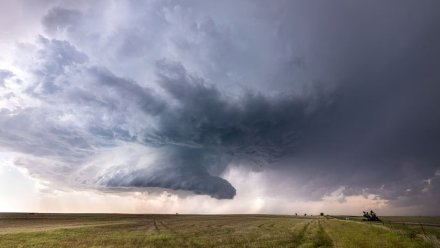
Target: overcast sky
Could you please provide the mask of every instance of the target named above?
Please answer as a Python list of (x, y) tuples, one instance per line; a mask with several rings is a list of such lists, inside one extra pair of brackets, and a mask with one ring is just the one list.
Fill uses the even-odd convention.
[(67, 1), (55, 0), (23, 1), (12, 0), (0, 2), (0, 211), (87, 212), (236, 213), (307, 213), (360, 214), (362, 210), (373, 209), (382, 214), (440, 214), (440, 2), (436, 0), (409, 1), (403, 0), (371, 1), (334, 0), (330, 1), (307, 0), (177, 1)]

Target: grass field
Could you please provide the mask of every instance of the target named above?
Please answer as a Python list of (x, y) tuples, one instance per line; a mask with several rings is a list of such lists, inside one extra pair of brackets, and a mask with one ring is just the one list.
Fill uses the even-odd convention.
[[(313, 217), (272, 216), (268, 215), (128, 215), (106, 214), (30, 214), (2, 213), (0, 217), (0, 247), (439, 247), (440, 228), (433, 226), (422, 227), (418, 225), (388, 224), (374, 224), (355, 220), (340, 220), (335, 218)], [(420, 217), (386, 217), (390, 221), (440, 224), (440, 218)]]

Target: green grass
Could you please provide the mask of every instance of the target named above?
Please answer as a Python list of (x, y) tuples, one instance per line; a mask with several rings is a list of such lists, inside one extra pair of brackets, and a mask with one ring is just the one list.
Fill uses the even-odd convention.
[(426, 241), (417, 233), (414, 235), (406, 235), (401, 229), (392, 229), (385, 226), (373, 224), (368, 222), (364, 223), (352, 221), (332, 220), (325, 223), (325, 227), (334, 243), (336, 247), (433, 247), (433, 245)]
[(0, 247), (299, 247), (303, 248), (308, 247), (435, 247), (436, 243), (428, 239), (416, 230), (397, 227), (392, 228), (353, 221), (329, 220), (318, 217), (311, 218), (284, 216), (253, 215), (139, 215), (78, 214), (0, 214)]

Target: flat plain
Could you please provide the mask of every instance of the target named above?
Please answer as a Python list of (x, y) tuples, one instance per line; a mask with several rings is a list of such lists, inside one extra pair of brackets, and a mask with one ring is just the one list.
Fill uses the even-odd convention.
[(374, 223), (362, 221), (360, 217), (330, 216), (308, 217), (272, 215), (155, 215), (103, 214), (51, 214), (29, 213), (0, 213), (0, 247), (440, 247), (440, 217), (383, 217), (384, 223)]

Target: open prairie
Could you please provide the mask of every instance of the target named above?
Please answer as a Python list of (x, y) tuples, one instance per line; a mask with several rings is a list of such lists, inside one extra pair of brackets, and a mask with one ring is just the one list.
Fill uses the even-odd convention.
[(434, 226), (440, 223), (439, 218), (433, 217), (384, 217), (385, 223), (374, 223), (360, 221), (354, 217), (350, 217), (348, 221), (343, 217), (304, 217), (265, 215), (133, 215), (111, 214), (43, 214), (21, 213), (2, 213), (0, 217), (0, 247), (439, 247), (440, 227)]

